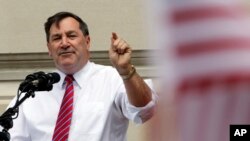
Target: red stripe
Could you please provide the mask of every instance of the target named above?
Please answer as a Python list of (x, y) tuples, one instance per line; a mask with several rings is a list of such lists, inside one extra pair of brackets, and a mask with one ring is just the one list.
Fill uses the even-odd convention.
[(181, 44), (177, 45), (176, 49), (176, 53), (177, 55), (182, 57), (186, 56), (195, 55), (203, 53), (206, 53), (218, 51), (224, 51), (230, 49), (237, 49), (237, 50), (241, 48), (246, 49), (250, 49), (250, 38), (226, 38), (222, 39), (216, 39), (212, 40), (200, 41), (201, 42), (196, 41), (189, 43)]
[(206, 92), (205, 91), (216, 85), (221, 85), (226, 86), (229, 88), (230, 88), (243, 82), (245, 82), (250, 83), (250, 71), (248, 72), (241, 72), (229, 74), (227, 76), (225, 73), (223, 77), (223, 74), (210, 75), (199, 77), (192, 77), (185, 79), (181, 82), (177, 88), (177, 93), (180, 94), (185, 94), (190, 90), (196, 89), (201, 91), (199, 94), (206, 94), (202, 92), (202, 91)]
[(222, 6), (204, 6), (194, 7), (187, 9), (180, 9), (172, 12), (171, 19), (174, 24), (179, 24), (192, 21), (202, 20), (214, 18), (239, 18), (243, 16), (245, 16), (246, 11), (245, 13), (244, 7), (240, 6), (233, 6), (227, 7), (224, 5)]

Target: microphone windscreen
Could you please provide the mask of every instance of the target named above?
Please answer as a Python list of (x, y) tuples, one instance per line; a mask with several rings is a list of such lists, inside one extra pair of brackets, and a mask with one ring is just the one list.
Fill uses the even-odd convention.
[(60, 81), (60, 75), (58, 73), (55, 72), (47, 74), (53, 79), (53, 83), (56, 83)]

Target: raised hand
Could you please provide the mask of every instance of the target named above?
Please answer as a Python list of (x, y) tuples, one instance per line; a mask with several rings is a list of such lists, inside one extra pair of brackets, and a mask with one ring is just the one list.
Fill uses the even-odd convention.
[(117, 70), (120, 73), (118, 74), (124, 75), (128, 74), (131, 69), (132, 66), (130, 60), (131, 62), (131, 58), (132, 50), (128, 43), (124, 40), (123, 39), (118, 37), (118, 35), (114, 32), (112, 33), (111, 42), (111, 46), (109, 50), (109, 56), (110, 60), (113, 65)]

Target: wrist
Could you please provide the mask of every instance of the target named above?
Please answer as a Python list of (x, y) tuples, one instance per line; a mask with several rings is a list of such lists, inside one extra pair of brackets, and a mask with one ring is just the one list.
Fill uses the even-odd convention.
[(123, 74), (119, 73), (123, 80), (128, 80), (129, 79), (135, 74), (136, 70), (134, 66), (132, 64), (130, 68), (127, 72), (128, 73), (121, 73)]
[(116, 67), (116, 69), (120, 75), (125, 75), (130, 74), (128, 73), (132, 70), (132, 66), (134, 65), (129, 64), (128, 65), (120, 66), (121, 67)]

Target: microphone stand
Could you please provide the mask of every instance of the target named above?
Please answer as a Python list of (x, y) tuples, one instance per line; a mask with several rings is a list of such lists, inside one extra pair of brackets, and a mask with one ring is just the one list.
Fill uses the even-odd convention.
[[(18, 90), (22, 91), (21, 92), (17, 94), (17, 98), (16, 102), (14, 106), (7, 109), (0, 117), (0, 124), (3, 128), (2, 132), (0, 132), (0, 141), (10, 141), (10, 135), (8, 132), (9, 129), (13, 127), (13, 119), (15, 119), (18, 117), (19, 111), (19, 107), (25, 100), (31, 96), (32, 96), (33, 99), (35, 96), (35, 91), (48, 91), (52, 90), (53, 84), (59, 82), (60, 78), (60, 75), (56, 73), (50, 73), (46, 74), (43, 72), (38, 72), (27, 76), (24, 82), (22, 82), (19, 86)], [(19, 101), (19, 96), (24, 92), (26, 92), (26, 93)], [(16, 114), (16, 117), (12, 117), (15, 116)]]
[(0, 124), (3, 128), (2, 132), (0, 132), (0, 141), (10, 141), (10, 134), (8, 132), (9, 129), (13, 127), (13, 120), (12, 116), (16, 115), (17, 114), (18, 116), (18, 109), (21, 104), (28, 98), (29, 98), (31, 95), (33, 99), (35, 95), (34, 92), (35, 90), (34, 89), (30, 89), (22, 98), (23, 99), (17, 100), (17, 101), (14, 106), (7, 109), (0, 117)]

